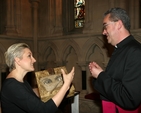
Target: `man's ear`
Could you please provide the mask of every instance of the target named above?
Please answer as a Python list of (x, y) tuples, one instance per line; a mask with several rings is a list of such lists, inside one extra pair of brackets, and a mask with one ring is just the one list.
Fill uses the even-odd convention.
[(118, 29), (122, 28), (123, 26), (123, 24), (121, 20), (118, 20)]

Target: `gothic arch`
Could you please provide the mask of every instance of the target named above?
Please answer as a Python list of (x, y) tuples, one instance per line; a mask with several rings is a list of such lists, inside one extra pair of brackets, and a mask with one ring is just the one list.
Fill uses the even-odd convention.
[[(65, 49), (64, 53), (66, 54), (63, 56), (63, 61), (67, 61), (66, 60), (68, 56), (71, 52), (71, 50), (75, 50), (74, 51), (76, 50), (71, 46), (70, 45)], [(77, 53), (75, 54), (77, 55)], [(78, 57), (79, 56), (77, 56), (77, 57)]]
[(89, 55), (88, 53), (92, 47), (97, 46), (100, 50), (103, 56), (104, 61), (102, 62), (106, 62), (107, 60), (107, 54), (105, 53), (108, 53), (104, 51), (108, 51), (103, 48), (104, 44), (103, 40), (101, 36), (96, 36), (98, 37), (93, 37), (88, 40), (84, 45), (82, 51), (83, 49), (83, 57), (84, 61), (88, 62), (90, 60), (88, 59)]
[[(50, 52), (53, 51), (55, 55), (56, 58), (59, 58), (57, 57), (58, 55), (58, 51), (57, 53), (58, 49), (57, 46), (52, 42), (47, 42), (49, 43), (45, 42), (45, 43), (42, 47), (41, 45), (42, 50), (42, 54), (43, 56), (42, 57), (43, 61), (46, 61), (46, 59), (49, 55), (50, 53), (48, 52)], [(51, 50), (51, 51), (50, 51), (50, 50)]]
[[(93, 60), (93, 61), (95, 60), (98, 64), (104, 68), (105, 68), (105, 66), (107, 63), (107, 56), (106, 52), (107, 53), (106, 51), (105, 53), (106, 49), (104, 49), (104, 41), (102, 35), (98, 35), (100, 36), (95, 36), (88, 39), (84, 44), (82, 49), (83, 59), (82, 59), (86, 64), (86, 88), (88, 93), (95, 92), (95, 90), (92, 85), (92, 79), (91, 74), (88, 67), (90, 61)], [(96, 56), (93, 56), (94, 55)]]
[(43, 68), (48, 68), (48, 66), (53, 67), (55, 67), (57, 65), (56, 62), (57, 61), (59, 60), (58, 49), (56, 45), (52, 42), (46, 42), (42, 43), (44, 45), (40, 45), (42, 46), (39, 48), (41, 48), (39, 52), (40, 52), (40, 61), (39, 65), (40, 63), (40, 68), (45, 69)]
[(56, 67), (56, 56), (54, 50), (49, 46), (46, 50), (44, 58), (45, 63), (46, 61), (45, 68)]
[[(80, 49), (78, 45), (72, 40), (68, 40), (63, 43), (66, 44), (62, 46), (63, 50), (62, 48), (62, 57), (61, 57), (63, 62), (63, 66), (64, 64), (69, 72), (72, 68), (73, 65), (75, 68), (75, 75), (76, 75), (78, 76), (74, 76), (73, 82), (72, 82), (75, 87), (76, 90), (81, 91), (82, 89), (82, 79), (80, 66), (78, 65), (78, 61), (80, 57)], [(79, 82), (78, 84), (78, 80), (80, 80)]]
[[(62, 43), (64, 44), (62, 47), (62, 52), (61, 57), (64, 62), (68, 54), (70, 48), (72, 47), (75, 51), (78, 58), (78, 60), (81, 56), (80, 52), (80, 48), (77, 43), (73, 40), (68, 40)], [(64, 53), (65, 53), (65, 54), (64, 55)]]

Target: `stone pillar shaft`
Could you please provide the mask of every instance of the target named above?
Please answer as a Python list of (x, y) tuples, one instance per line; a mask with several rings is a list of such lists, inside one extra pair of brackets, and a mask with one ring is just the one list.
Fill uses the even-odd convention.
[(16, 26), (14, 22), (15, 10), (17, 9), (14, 8), (14, 4), (15, 4), (14, 0), (7, 0), (6, 3), (7, 13), (6, 11), (7, 15), (6, 22), (7, 20), (6, 25), (5, 34), (8, 35), (13, 35), (17, 34), (17, 32), (15, 26)]
[[(32, 13), (33, 27), (33, 46), (34, 48), (33, 53), (36, 60), (38, 60), (38, 44), (37, 39), (38, 41), (38, 10), (39, 0), (29, 0), (31, 1), (32, 9)], [(35, 65), (35, 70), (38, 70), (38, 66), (36, 62)]]

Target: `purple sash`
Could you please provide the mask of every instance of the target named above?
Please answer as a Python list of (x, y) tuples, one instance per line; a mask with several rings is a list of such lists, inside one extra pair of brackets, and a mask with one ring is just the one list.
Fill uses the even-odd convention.
[[(135, 110), (132, 110), (128, 111), (130, 110), (125, 110), (120, 107), (116, 105), (112, 102), (102, 100), (102, 107), (103, 113), (141, 113), (141, 106), (139, 107)], [(116, 112), (117, 111), (119, 112)]]

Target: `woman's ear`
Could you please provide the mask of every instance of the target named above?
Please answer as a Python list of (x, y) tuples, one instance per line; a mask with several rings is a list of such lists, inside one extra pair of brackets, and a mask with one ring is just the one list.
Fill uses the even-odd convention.
[(16, 57), (15, 60), (15, 64), (16, 62), (19, 66), (20, 60), (20, 58)]

